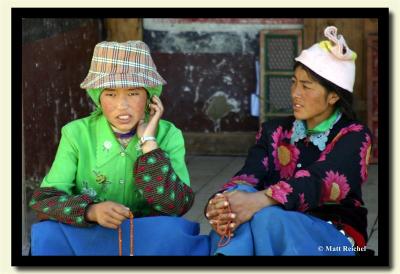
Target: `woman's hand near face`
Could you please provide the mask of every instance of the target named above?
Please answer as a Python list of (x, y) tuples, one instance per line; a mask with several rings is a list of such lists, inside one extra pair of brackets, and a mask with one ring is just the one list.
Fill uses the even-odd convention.
[[(137, 128), (137, 132), (139, 139), (143, 136), (151, 136), (155, 137), (160, 118), (161, 118), (164, 110), (163, 104), (158, 96), (153, 96), (149, 105), (150, 112), (149, 121), (146, 123), (144, 119), (140, 120)], [(158, 148), (157, 143), (153, 141), (147, 141), (142, 147), (143, 154)]]
[(130, 209), (121, 204), (116, 203), (111, 201), (108, 201), (90, 205), (89, 206), (86, 212), (86, 218), (88, 221), (95, 222), (104, 227), (114, 229), (118, 228), (125, 219), (129, 218)]
[(163, 113), (164, 109), (163, 105), (159, 97), (155, 96), (154, 95), (151, 99), (151, 103), (149, 105), (150, 112), (149, 121), (145, 124), (144, 119), (140, 120), (139, 123), (137, 130), (137, 135), (138, 133), (139, 137), (146, 136), (155, 136), (156, 134), (157, 127), (160, 119)]

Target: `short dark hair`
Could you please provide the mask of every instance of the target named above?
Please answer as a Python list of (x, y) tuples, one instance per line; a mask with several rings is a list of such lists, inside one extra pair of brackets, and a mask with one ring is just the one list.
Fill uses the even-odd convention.
[(353, 94), (349, 91), (340, 87), (328, 80), (322, 77), (303, 64), (299, 62), (295, 62), (294, 67), (294, 71), (298, 66), (305, 70), (308, 75), (314, 80), (324, 87), (328, 92), (333, 92), (337, 94), (339, 98), (335, 105), (346, 117), (353, 120), (356, 119), (356, 115), (353, 109)]

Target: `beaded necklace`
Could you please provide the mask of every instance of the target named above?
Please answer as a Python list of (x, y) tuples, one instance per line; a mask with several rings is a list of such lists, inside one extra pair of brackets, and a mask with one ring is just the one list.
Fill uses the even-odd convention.
[(130, 131), (126, 133), (118, 132), (118, 131), (115, 127), (111, 126), (113, 130), (113, 132), (117, 139), (119, 143), (125, 147), (126, 148), (130, 141), (136, 133), (136, 128), (134, 128)]
[(134, 127), (132, 130), (126, 133), (122, 133), (115, 131), (114, 132), (114, 133), (116, 137), (116, 138), (121, 139), (125, 139), (130, 138), (134, 136), (136, 132), (136, 130)]

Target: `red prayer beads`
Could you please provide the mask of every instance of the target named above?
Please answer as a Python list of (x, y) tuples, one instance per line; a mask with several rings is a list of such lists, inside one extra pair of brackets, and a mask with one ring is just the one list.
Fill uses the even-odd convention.
[[(132, 212), (129, 212), (130, 220), (130, 256), (134, 256), (134, 225), (133, 220), (134, 216)], [(119, 256), (122, 256), (122, 241), (123, 243), (122, 236), (122, 230), (120, 225), (118, 228), (118, 233), (119, 251)]]

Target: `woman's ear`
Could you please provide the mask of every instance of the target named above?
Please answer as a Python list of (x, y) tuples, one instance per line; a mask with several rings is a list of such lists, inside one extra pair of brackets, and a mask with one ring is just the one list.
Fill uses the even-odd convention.
[(340, 98), (337, 94), (336, 92), (330, 92), (328, 96), (328, 103), (331, 105), (335, 105), (336, 103)]

